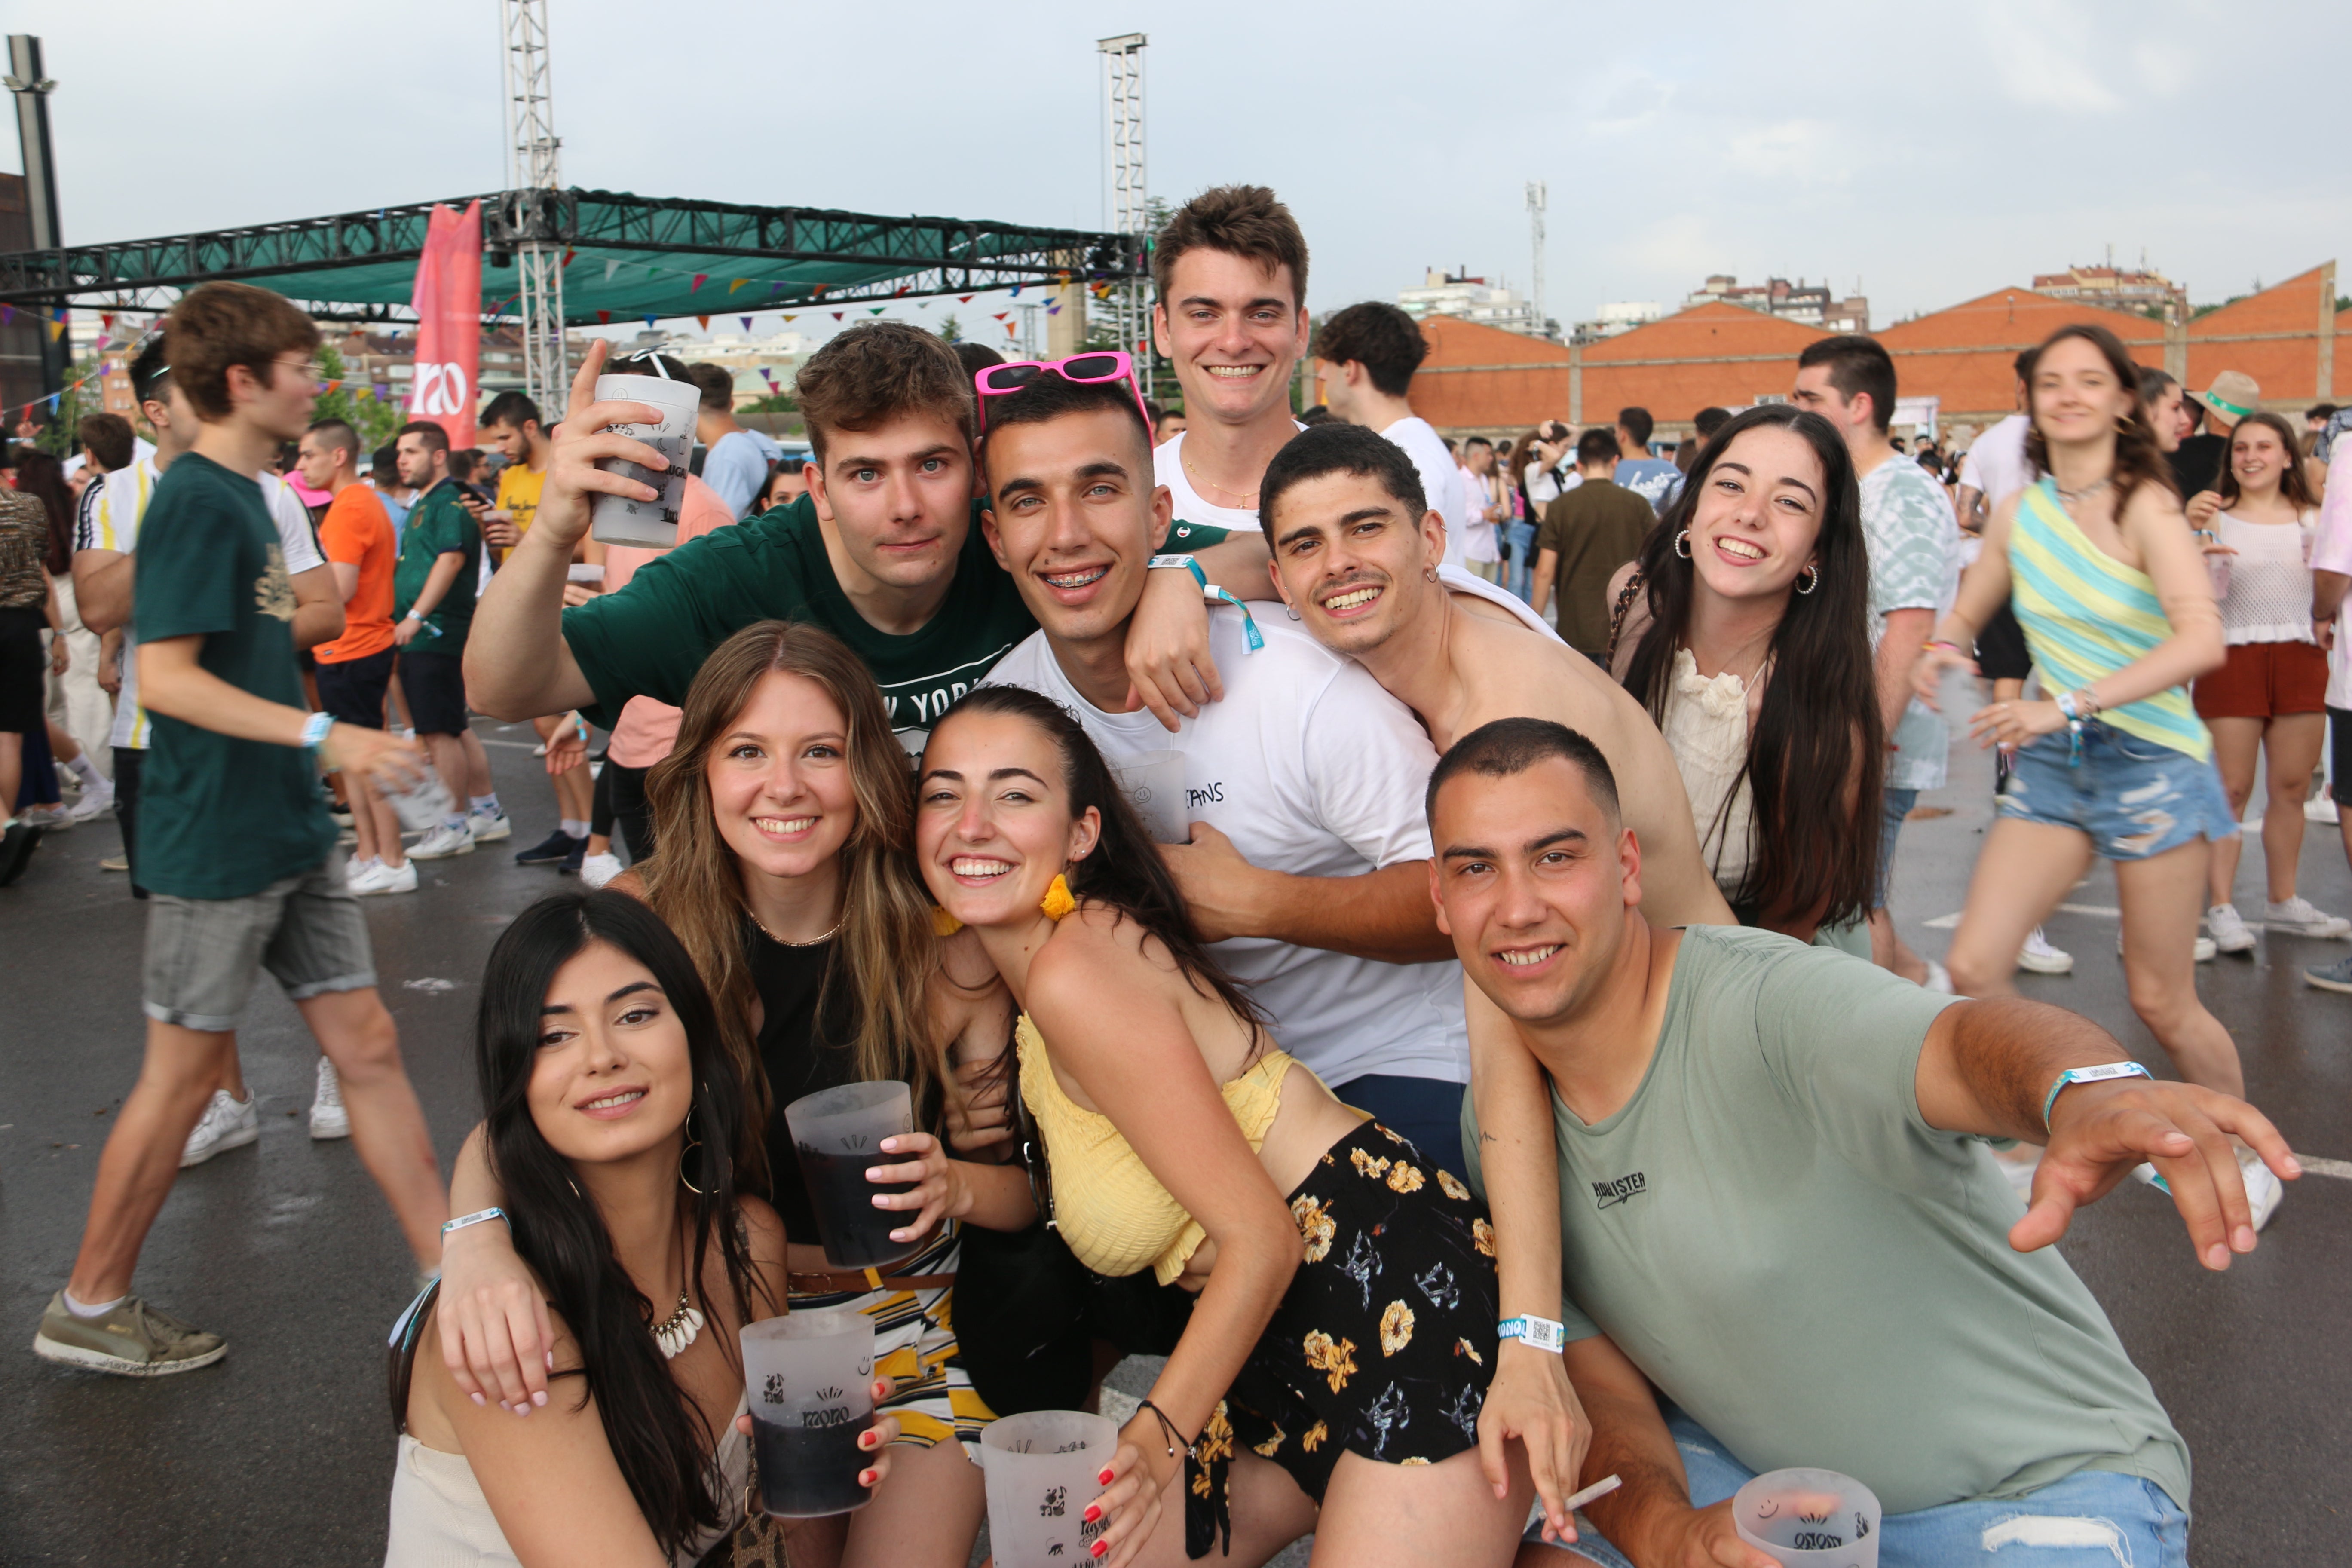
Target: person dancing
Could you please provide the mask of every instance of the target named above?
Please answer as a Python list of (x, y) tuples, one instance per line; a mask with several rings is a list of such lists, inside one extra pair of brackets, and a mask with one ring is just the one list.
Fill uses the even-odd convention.
[[(2137, 368), (2118, 339), (2101, 326), (2078, 322), (2059, 329), (2038, 349), (2030, 383), (2028, 455), (2041, 479), (1996, 506), (1980, 555), (1914, 668), (1915, 690), (1932, 702), (1944, 669), (1971, 668), (1964, 650), (2000, 601), (2011, 597), (2053, 700), (1992, 703), (1970, 720), (1979, 743), (2016, 747), (2014, 769), (1977, 866), (1948, 959), (1958, 991), (1977, 998), (2011, 994), (2015, 955), (2028, 933), (2052, 912), (2097, 857), (2113, 863), (2121, 907), (2125, 967), (2132, 1006), (2189, 1082), (2242, 1099), (2244, 1079), (2234, 1041), (2196, 996), (2193, 952), (2211, 841), (2236, 830), (2212, 763), (2212, 739), (2191, 708), (2186, 683), (2224, 662), (2223, 633), (2211, 589), (2139, 395)], [(2258, 1226), (2274, 1211), (2283, 1188), (2257, 1160), (2245, 1172)]]

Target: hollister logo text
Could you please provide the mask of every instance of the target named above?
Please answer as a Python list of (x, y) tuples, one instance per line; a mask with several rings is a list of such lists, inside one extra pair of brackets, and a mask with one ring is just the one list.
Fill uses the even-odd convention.
[(1646, 1191), (1646, 1175), (1638, 1172), (1612, 1181), (1596, 1181), (1591, 1184), (1599, 1208), (1605, 1208), (1624, 1203)]

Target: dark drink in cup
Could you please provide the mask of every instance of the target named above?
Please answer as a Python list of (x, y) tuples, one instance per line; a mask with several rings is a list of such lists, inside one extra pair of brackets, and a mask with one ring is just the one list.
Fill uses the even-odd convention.
[(878, 1153), (863, 1157), (819, 1152), (804, 1143), (795, 1147), (827, 1260), (845, 1268), (862, 1268), (898, 1261), (914, 1250), (913, 1245), (892, 1240), (889, 1233), (911, 1221), (911, 1212), (874, 1208), (871, 1198), (877, 1194), (902, 1194), (914, 1191), (914, 1184), (886, 1184), (868, 1181), (865, 1173), (877, 1164), (897, 1163), (903, 1156)]
[(763, 1510), (771, 1515), (792, 1518), (825, 1516), (855, 1510), (871, 1500), (871, 1489), (859, 1484), (859, 1475), (870, 1461), (857, 1441), (871, 1422), (866, 1419), (812, 1427), (767, 1421), (754, 1415), (753, 1443)]
[(802, 1310), (749, 1324), (740, 1332), (746, 1405), (752, 1417), (755, 1462), (764, 1510), (782, 1517), (814, 1517), (848, 1511), (864, 1506), (873, 1495), (857, 1479), (872, 1461), (857, 1441), (873, 1425), (875, 1338), (872, 1320), (854, 1309)]

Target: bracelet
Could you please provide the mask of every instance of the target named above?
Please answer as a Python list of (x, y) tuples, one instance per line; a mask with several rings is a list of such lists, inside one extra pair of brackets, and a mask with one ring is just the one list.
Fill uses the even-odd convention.
[(1563, 1352), (1565, 1341), (1565, 1326), (1560, 1322), (1528, 1313), (1501, 1321), (1498, 1324), (1498, 1336), (1505, 1341), (1516, 1340), (1536, 1349), (1558, 1353)]
[(1172, 1458), (1181, 1454), (1191, 1455), (1194, 1443), (1182, 1437), (1178, 1428), (1170, 1417), (1150, 1399), (1146, 1398), (1139, 1402), (1138, 1412), (1150, 1411), (1162, 1426), (1169, 1445), (1166, 1449), (1167, 1456)]
[(1929, 648), (1942, 648), (1965, 657), (1967, 651), (1955, 642), (1944, 639), (1934, 639), (1924, 645)]
[(1147, 560), (1147, 570), (1181, 568), (1190, 572), (1206, 598), (1226, 604), (1239, 610), (1244, 617), (1245, 653), (1255, 653), (1264, 647), (1264, 638), (1248, 607), (1228, 591), (1209, 582), (1204, 572), (1194, 557), (1189, 554), (1156, 554)]
[(445, 1239), (454, 1232), (495, 1219), (508, 1223), (511, 1232), (511, 1221), (501, 1207), (493, 1206), (488, 1208), (449, 1220), (441, 1226), (441, 1236)]
[(2060, 1074), (2046, 1095), (2042, 1110), (2045, 1131), (2049, 1131), (2051, 1113), (2059, 1095), (2063, 1089), (2073, 1084), (2108, 1081), (2135, 1077), (2153, 1078), (2147, 1069), (2137, 1061), (2123, 1061), (2067, 1069)]
[(322, 744), (335, 721), (331, 713), (315, 711), (309, 714), (302, 728), (299, 743), (306, 750), (315, 751)]
[(2074, 694), (2071, 692), (2062, 692), (2053, 699), (2054, 704), (2070, 724), (2079, 724), (2084, 717), (2077, 709)]

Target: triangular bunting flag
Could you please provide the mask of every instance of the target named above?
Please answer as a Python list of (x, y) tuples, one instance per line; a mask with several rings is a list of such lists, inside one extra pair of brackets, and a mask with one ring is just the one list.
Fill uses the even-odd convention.
[(769, 294), (771, 299), (777, 298), (783, 290), (786, 285), (781, 281), (773, 281), (769, 284)]
[(903, 297), (910, 291), (910, 286), (901, 284), (894, 292), (894, 297)]
[(870, 309), (869, 313), (876, 316), (881, 315), (887, 307), (874, 307)]
[(739, 278), (730, 279), (728, 291), (730, 296), (751, 280), (746, 279)]
[(787, 313), (782, 316), (782, 321), (788, 323), (797, 319), (797, 313)]
[(1016, 324), (1008, 321), (1004, 323), (1005, 330), (1009, 337), (1017, 335), (1018, 328)]
[(753, 318), (748, 315), (740, 318), (747, 333), (751, 329)]
[(600, 324), (610, 324), (612, 311), (601, 309), (595, 311)]
[(967, 295), (958, 297), (958, 302), (967, 304), (977, 296), (974, 295), (967, 294)]
[(1063, 307), (1061, 303), (1056, 302), (1047, 307), (1047, 315), (1057, 315)]
[(758, 372), (765, 382), (772, 388), (773, 383), (772, 372), (766, 366), (758, 367)]
[(654, 325), (656, 321), (656, 318), (654, 314), (646, 313), (643, 319), (646, 324), (649, 327)]
[(845, 318), (845, 312), (838, 310), (831, 312), (835, 320), (839, 321)]
[(1010, 293), (1011, 297), (1017, 298), (1022, 291), (1024, 285), (1017, 283), (1012, 287)]
[(567, 247), (561, 265), (566, 268), (571, 265), (577, 254), (576, 247)]
[(623, 262), (617, 259), (608, 259), (604, 264), (604, 278), (607, 282), (611, 281)]
[(812, 292), (812, 298), (821, 297), (829, 285), (824, 283), (818, 283), (813, 286)]
[(0, 323), (13, 322), (15, 312), (15, 307), (0, 303)]
[(698, 290), (708, 279), (708, 275), (698, 273), (693, 275), (689, 293)]
[(707, 331), (710, 318), (707, 315), (700, 315), (696, 318), (701, 329)]
[(1000, 312), (994, 313), (994, 319), (1002, 321), (1006, 320), (1011, 312)]

